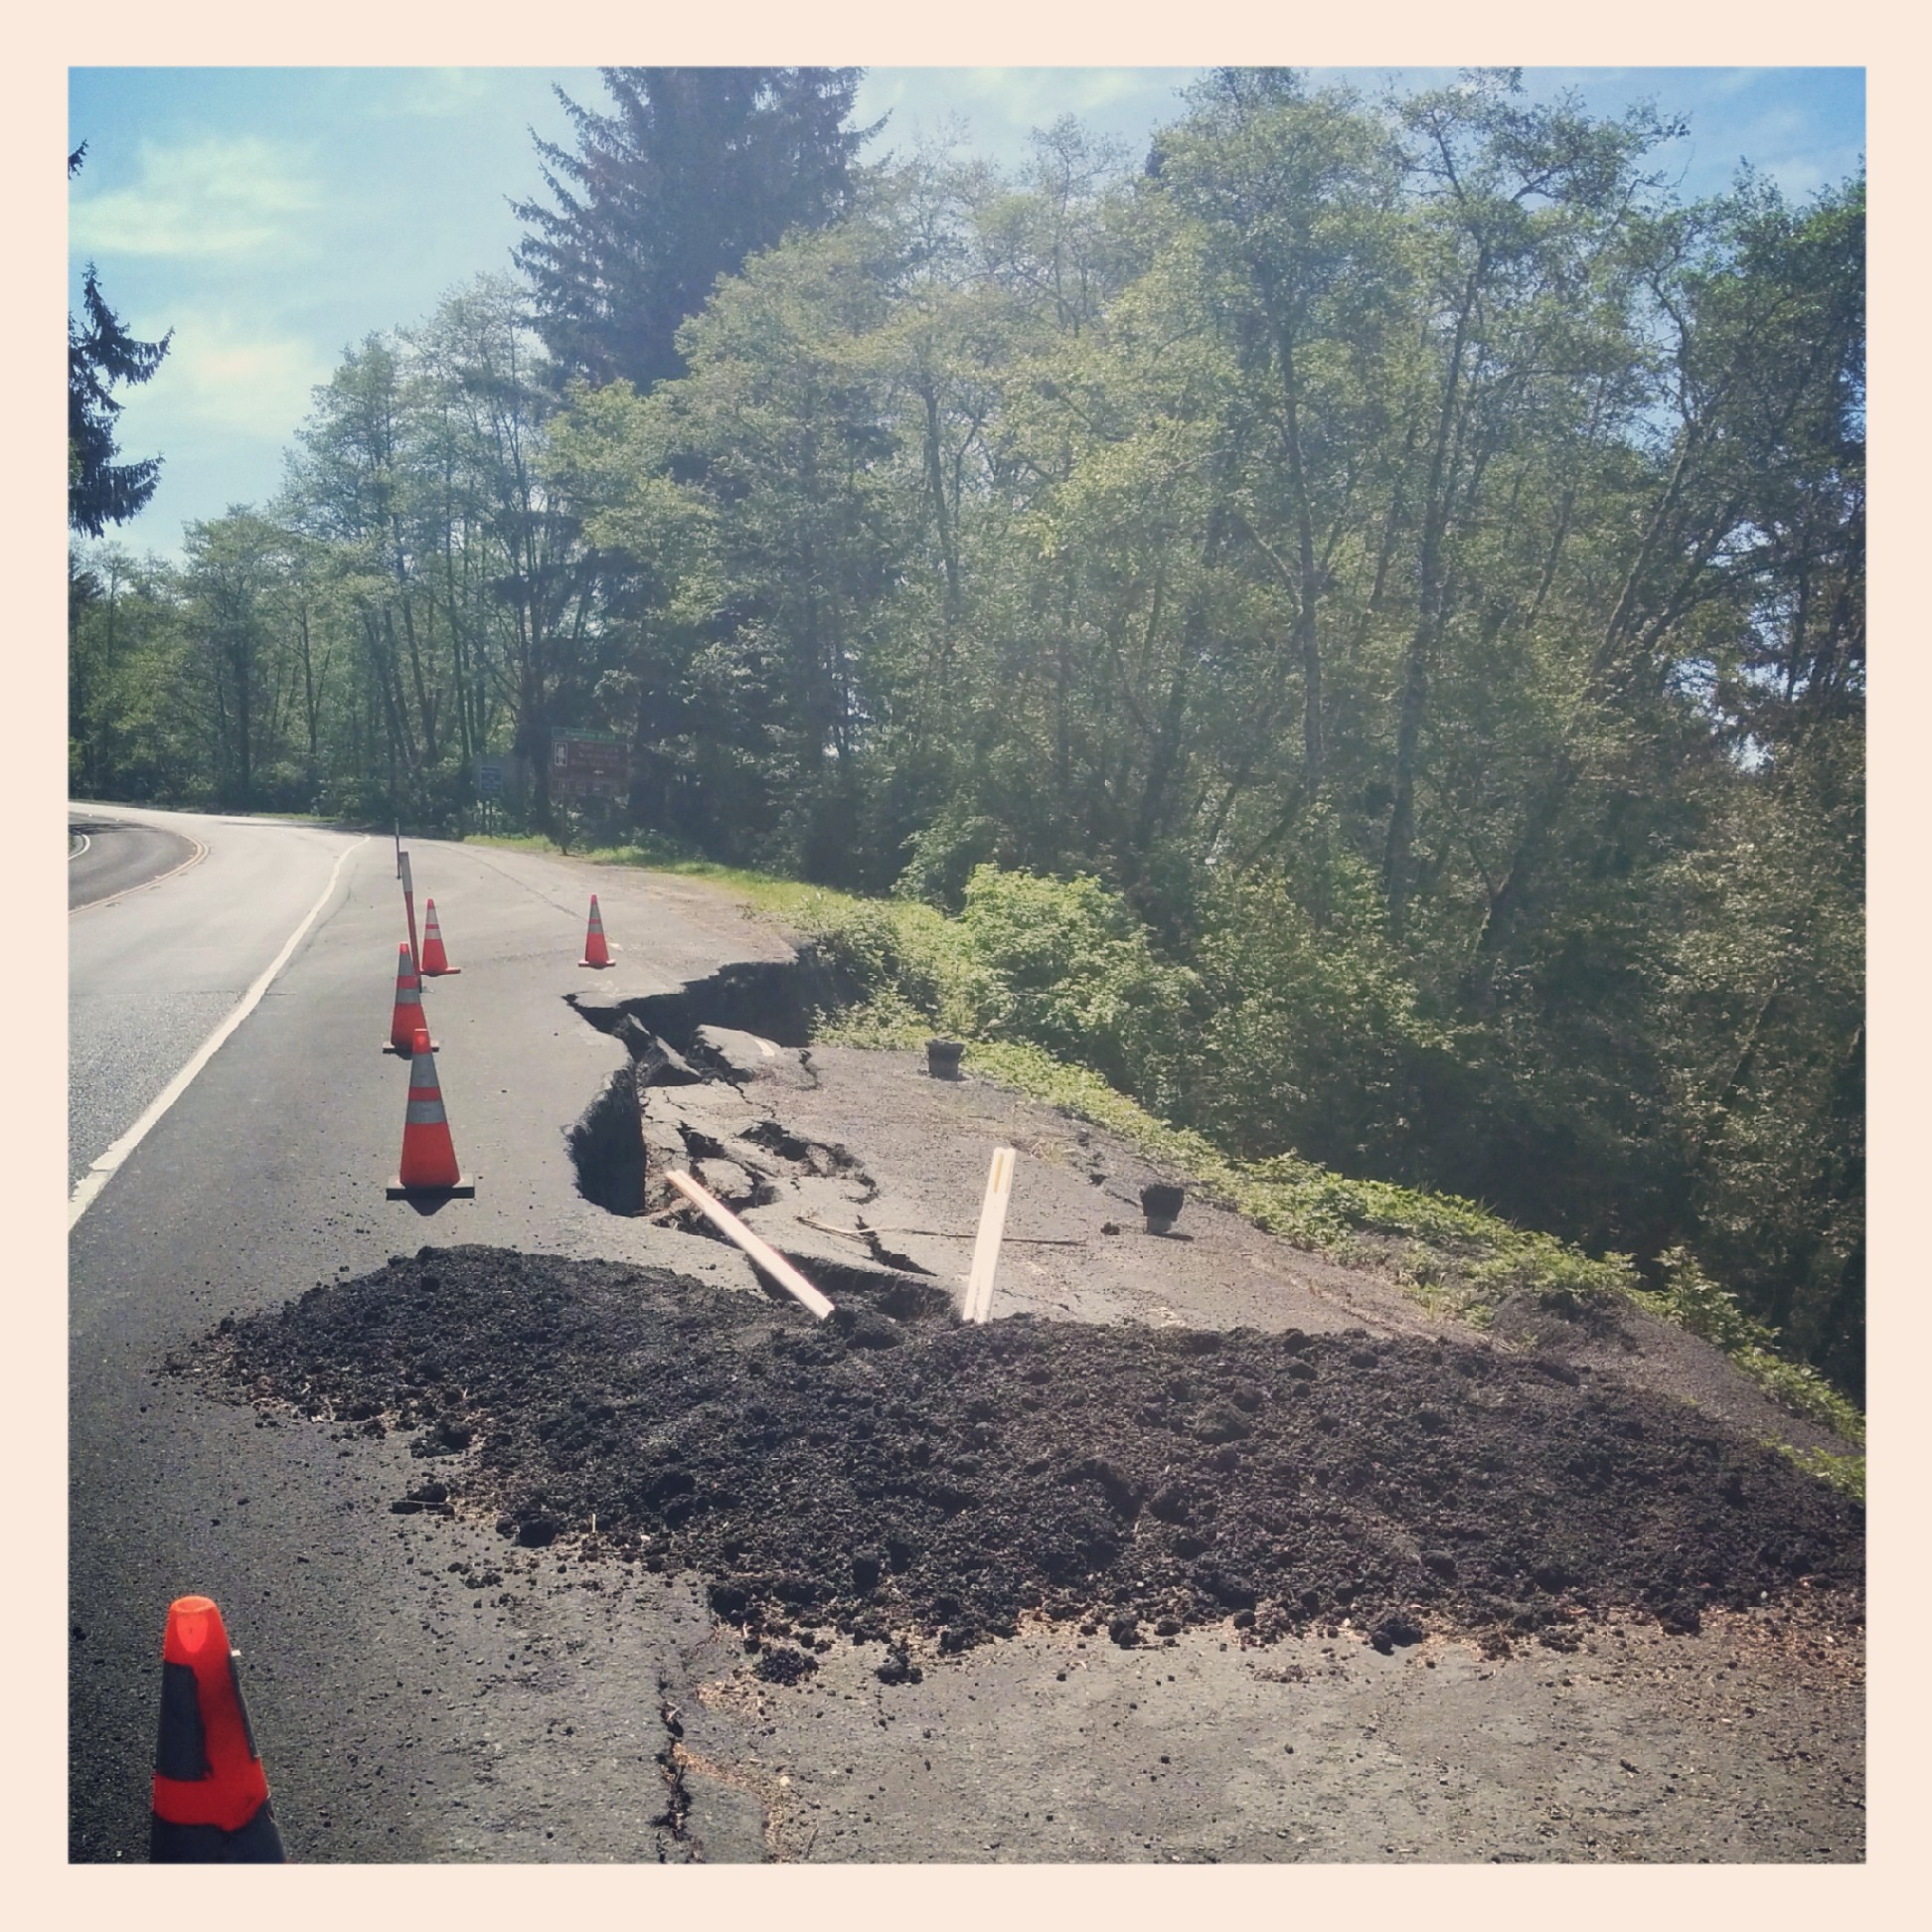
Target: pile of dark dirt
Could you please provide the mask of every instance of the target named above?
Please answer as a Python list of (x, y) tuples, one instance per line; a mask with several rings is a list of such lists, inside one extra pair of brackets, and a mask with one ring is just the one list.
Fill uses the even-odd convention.
[[(279, 1311), (224, 1325), (182, 1368), (213, 1372), (248, 1398), (363, 1427), (410, 1430), (427, 1479), (395, 1507), (494, 1513), (500, 1533), (526, 1546), (584, 1536), (589, 1551), (703, 1574), (716, 1610), (757, 1642), (921, 1636), (952, 1652), (1012, 1631), (1030, 1609), (1141, 1643), (1229, 1617), (1257, 1639), (1350, 1619), (1384, 1649), (1438, 1628), (1570, 1646), (1585, 1618), (1634, 1611), (1693, 1631), (1704, 1607), (1746, 1607), (1798, 1587), (1861, 1616), (1863, 1510), (1694, 1410), (1556, 1362), (1450, 1343), (1092, 1326), (1017, 1318), (973, 1328), (846, 1306), (829, 1322), (663, 1271), (475, 1248), (425, 1249), (366, 1277), (312, 1290)], [(803, 1675), (808, 1652), (775, 1652), (774, 1675)]]

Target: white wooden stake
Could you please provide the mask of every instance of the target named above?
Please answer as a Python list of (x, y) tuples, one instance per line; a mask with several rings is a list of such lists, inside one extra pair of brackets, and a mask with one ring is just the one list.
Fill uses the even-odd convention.
[(995, 1276), (1014, 1176), (1015, 1154), (1012, 1148), (999, 1148), (994, 1151), (977, 1234), (963, 1312), (965, 1320), (981, 1324), (989, 1320)]
[(685, 1172), (669, 1172), (665, 1178), (698, 1208), (714, 1224), (763, 1268), (815, 1316), (822, 1320), (834, 1313), (834, 1305), (796, 1269)]

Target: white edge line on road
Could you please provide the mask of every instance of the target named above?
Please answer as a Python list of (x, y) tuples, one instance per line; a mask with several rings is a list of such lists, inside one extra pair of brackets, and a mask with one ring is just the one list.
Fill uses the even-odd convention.
[(366, 839), (366, 835), (347, 848), (337, 858), (326, 887), (273, 960), (137, 1120), (96, 1159), (75, 1187), (70, 1198), (69, 1226), (71, 1231), (112, 1175), (199, 1074), (202, 1069), (258, 1003), (335, 892), (343, 865)]
[(80, 856), (90, 849), (91, 840), (86, 834), (77, 834), (80, 841), (78, 846), (72, 848), (68, 856), (69, 863)]
[[(188, 839), (195, 849), (189, 858), (167, 872), (110, 895), (70, 908), (70, 916), (76, 912), (111, 905), (127, 897), (157, 886), (200, 863), (208, 855), (208, 846), (185, 833), (177, 835)], [(139, 824), (138, 820), (120, 823)]]

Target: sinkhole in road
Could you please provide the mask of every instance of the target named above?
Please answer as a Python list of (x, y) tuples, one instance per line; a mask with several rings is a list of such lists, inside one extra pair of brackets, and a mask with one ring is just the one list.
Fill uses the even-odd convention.
[(729, 962), (712, 975), (686, 983), (679, 991), (601, 1004), (580, 995), (565, 996), (579, 1015), (598, 1030), (634, 1040), (638, 1028), (681, 1055), (701, 1050), (697, 1037), (702, 1028), (722, 1028), (757, 1035), (785, 1047), (809, 1046), (813, 1014), (850, 1001), (860, 990), (807, 944), (793, 960)]
[(1494, 1651), (1525, 1640), (1572, 1650), (1593, 1619), (1633, 1614), (1688, 1632), (1708, 1607), (1748, 1608), (1795, 1594), (1849, 1625), (1862, 1619), (1863, 1510), (1705, 1414), (1607, 1377), (1563, 1376), (1541, 1358), (1449, 1341), (1092, 1325), (1018, 1316), (980, 1326), (844, 1309), (835, 1321), (666, 1269), (474, 1247), (429, 1248), (215, 1330), (169, 1364), (227, 1398), (337, 1425), (345, 1441), (402, 1430), (429, 1479), (392, 1507), (479, 1516), (509, 1541), (580, 1559), (695, 1572), (751, 1651), (791, 1644), (802, 1661), (840, 1637), (891, 1644), (881, 1677), (900, 1682), (912, 1651), (942, 1655), (1013, 1633), (1026, 1618), (1069, 1620), (1130, 1647), (1217, 1623), (1248, 1643), (1347, 1624), (1384, 1649), (1439, 1631), (1472, 1634)]
[[(664, 1178), (673, 1167), (688, 1171), (726, 1207), (738, 1212), (769, 1206), (800, 1182), (836, 1183), (842, 1200), (862, 1205), (879, 1192), (863, 1164), (846, 1146), (796, 1133), (777, 1113), (748, 1104), (744, 1096), (753, 1085), (766, 1103), (782, 1099), (784, 1087), (759, 1080), (768, 1055), (810, 1082), (808, 1046), (813, 1006), (837, 994), (829, 975), (809, 957), (798, 963), (739, 963), (673, 993), (603, 1005), (572, 994), (566, 1001), (581, 1020), (624, 1044), (629, 1059), (606, 1076), (565, 1136), (579, 1195), (616, 1215), (655, 1217), (680, 1231), (714, 1240), (725, 1239)], [(888, 1246), (860, 1220), (867, 1260), (835, 1261), (816, 1254), (804, 1265), (816, 1285), (896, 1320), (928, 1320), (950, 1315), (955, 1299), (917, 1260)]]

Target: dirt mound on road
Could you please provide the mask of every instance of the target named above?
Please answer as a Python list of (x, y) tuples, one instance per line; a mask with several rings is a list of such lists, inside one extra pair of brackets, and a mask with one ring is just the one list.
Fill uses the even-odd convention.
[(429, 1478), (396, 1507), (489, 1512), (523, 1545), (587, 1536), (586, 1550), (702, 1573), (720, 1615), (766, 1639), (837, 1629), (868, 1640), (915, 1634), (949, 1652), (1013, 1630), (1024, 1612), (1078, 1619), (1131, 1645), (1229, 1617), (1257, 1638), (1350, 1620), (1384, 1648), (1441, 1628), (1568, 1646), (1585, 1617), (1636, 1610), (1688, 1631), (1709, 1606), (1745, 1607), (1800, 1587), (1861, 1616), (1863, 1510), (1695, 1411), (1577, 1368), (1472, 1345), (1008, 1320), (970, 1329), (946, 1319), (903, 1323), (853, 1303), (822, 1326), (795, 1310), (658, 1270), (465, 1247), (431, 1249), (220, 1330), (184, 1368), (215, 1370), (249, 1398), (381, 1432), (405, 1428)]

